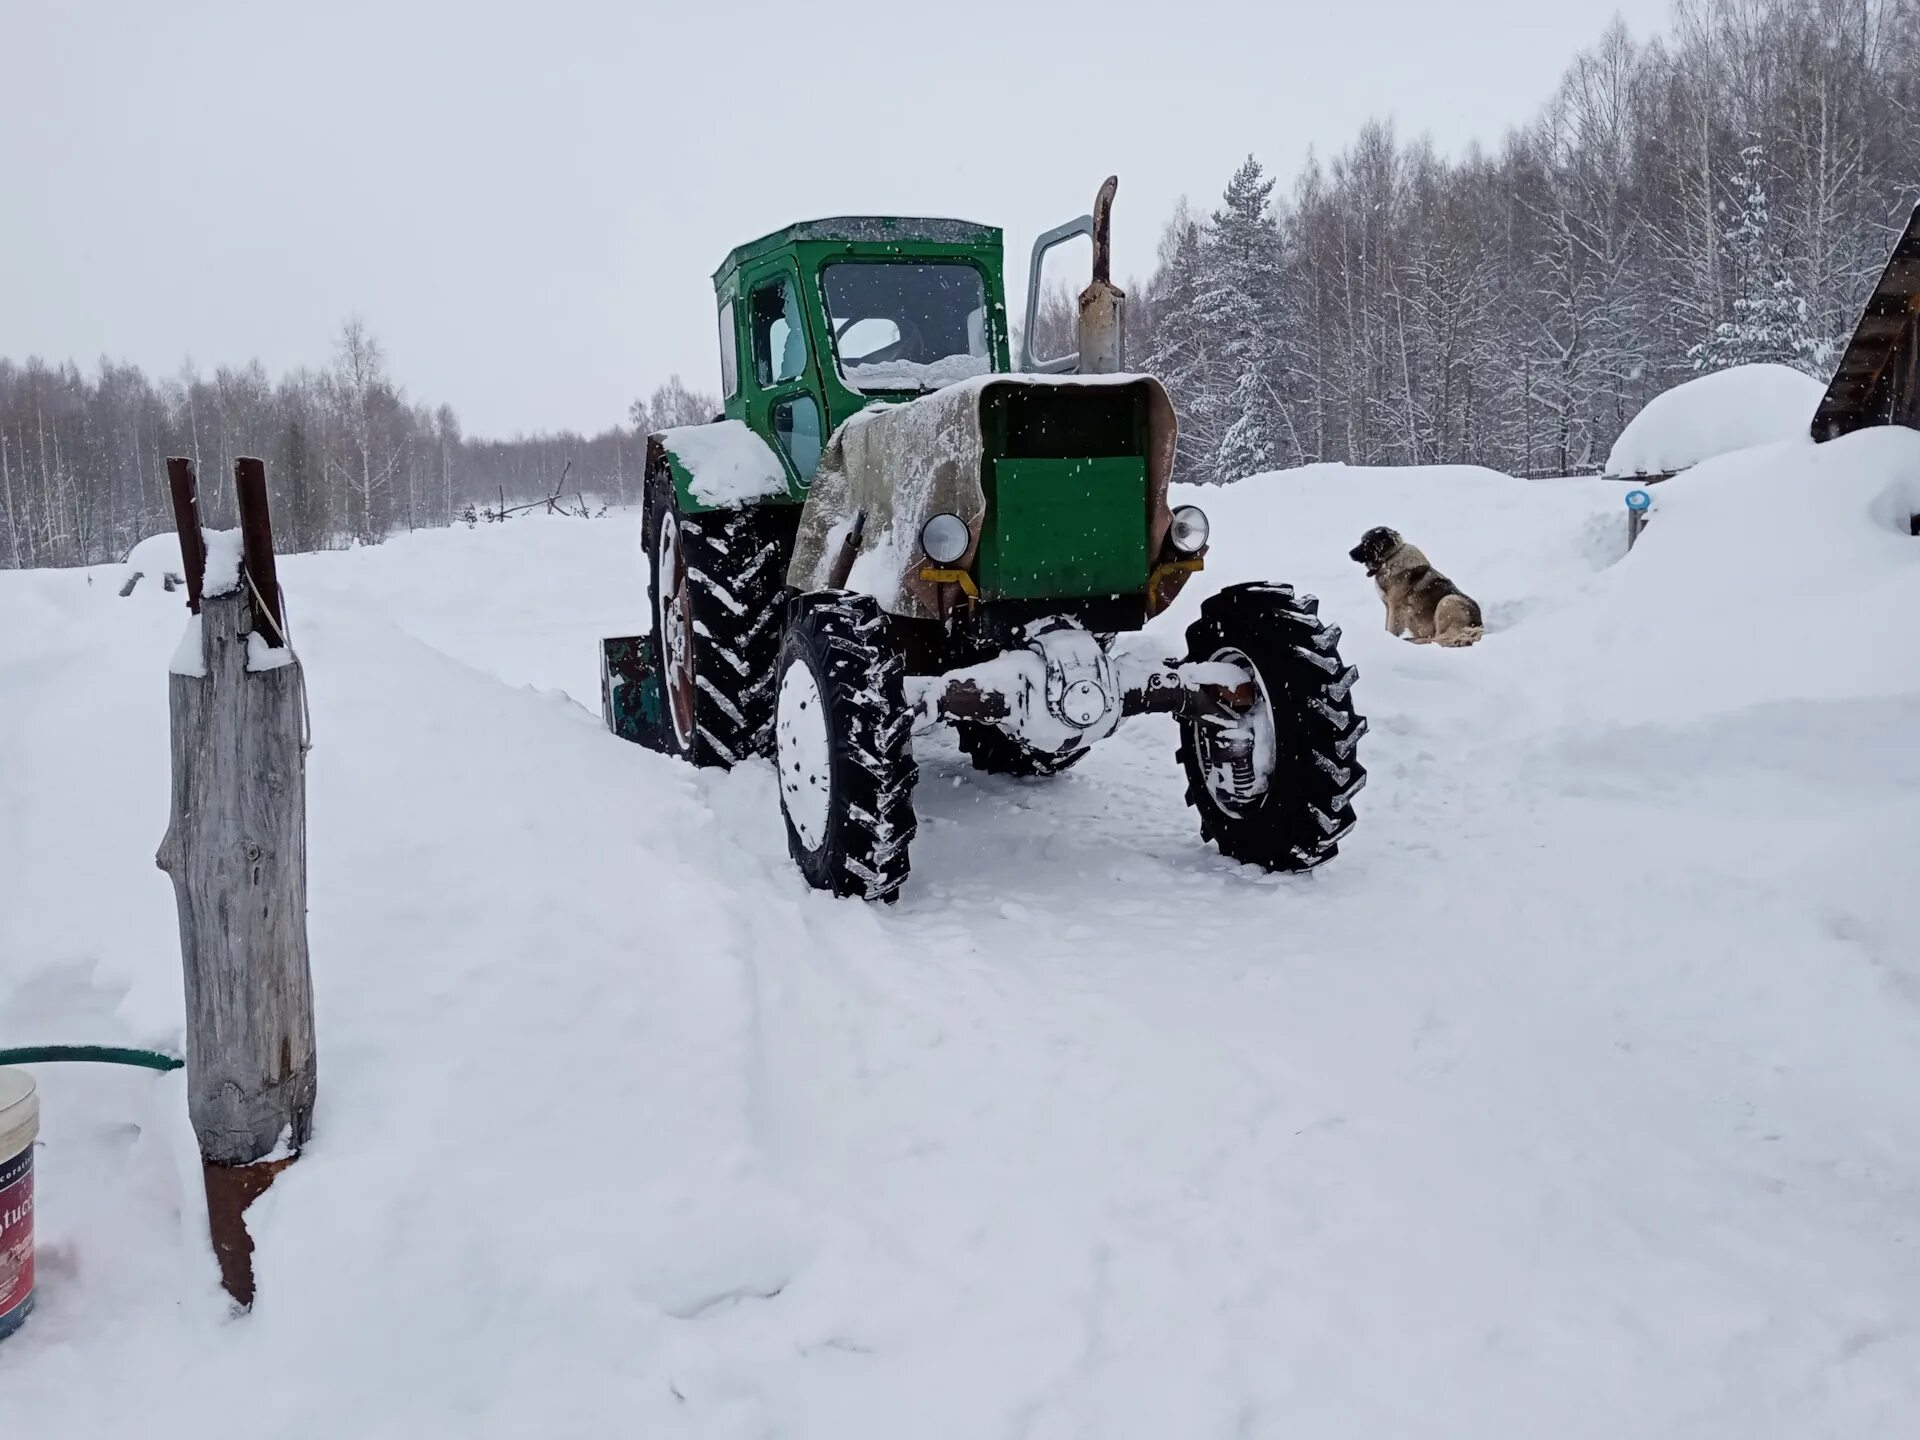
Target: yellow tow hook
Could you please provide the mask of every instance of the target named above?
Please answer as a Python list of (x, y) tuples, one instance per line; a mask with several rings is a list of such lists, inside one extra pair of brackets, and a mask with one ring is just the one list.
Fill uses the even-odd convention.
[(932, 583), (956, 583), (970, 600), (977, 600), (979, 591), (971, 575), (964, 570), (927, 567), (920, 570), (919, 579)]
[(1164, 578), (1170, 573), (1193, 573), (1205, 569), (1204, 557), (1199, 554), (1193, 557), (1164, 561), (1154, 567), (1149, 576), (1147, 590), (1149, 613), (1156, 614), (1160, 612), (1159, 591)]

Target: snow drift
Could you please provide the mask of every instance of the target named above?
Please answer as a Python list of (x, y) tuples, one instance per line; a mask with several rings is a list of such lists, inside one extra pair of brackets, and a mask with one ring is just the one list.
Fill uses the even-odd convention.
[(1809, 426), (1825, 389), (1821, 383), (1785, 364), (1750, 364), (1699, 376), (1656, 396), (1626, 426), (1609, 455), (1605, 473), (1615, 477), (1653, 476), (1670, 474), (1711, 458), (1764, 444), (1794, 441), (1810, 444)]
[[(1899, 1433), (1920, 1406), (1920, 929), (1908, 896), (1920, 825), (1919, 545), (1893, 523), (1920, 468), (1920, 435), (1884, 430), (1713, 461), (1659, 488), (1650, 527), (1629, 555), (1617, 484), (1530, 485), (1482, 470), (1304, 470), (1201, 493), (1217, 537), (1209, 568), (1143, 642), (1173, 649), (1205, 586), (1274, 576), (1316, 592), (1362, 674), (1354, 695), (1372, 721), (1360, 826), (1326, 870), (1287, 878), (1235, 868), (1198, 844), (1165, 720), (1136, 721), (1069, 775), (1041, 784), (973, 776), (949, 749), (925, 751), (914, 880), (892, 910), (810, 893), (788, 865), (770, 771), (697, 772), (607, 737), (594, 717), (597, 636), (639, 629), (646, 611), (624, 524), (528, 519), (282, 562), (292, 625), (312, 683), (311, 902), (321, 1081), (314, 1143), (254, 1212), (260, 1303), (231, 1317), (207, 1245), (180, 1077), (76, 1068), (42, 1071), (41, 1310), (0, 1352), (0, 1410), (10, 1436), (204, 1436), (213, 1394), (252, 1436), (983, 1437), (1846, 1437)], [(172, 895), (151, 859), (166, 814), (165, 669), (185, 612), (157, 587), (119, 600), (105, 570), (0, 575), (0, 870), (0, 1040), (180, 1042)], [(1465, 652), (1397, 642), (1348, 547), (1373, 523), (1399, 527), (1486, 608), (1489, 636)]]

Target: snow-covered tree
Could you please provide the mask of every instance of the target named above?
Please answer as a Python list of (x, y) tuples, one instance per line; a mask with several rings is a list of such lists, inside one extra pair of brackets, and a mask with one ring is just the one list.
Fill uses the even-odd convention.
[(1195, 304), (1202, 281), (1202, 229), (1181, 201), (1160, 242), (1159, 268), (1148, 292), (1152, 318), (1152, 343), (1139, 363), (1166, 386), (1180, 426), (1176, 468), (1184, 480), (1203, 482), (1212, 478), (1211, 461), (1220, 436), (1211, 429), (1211, 406), (1206, 397), (1210, 382), (1211, 350)]
[(688, 389), (678, 374), (673, 374), (665, 384), (656, 387), (650, 397), (635, 399), (629, 407), (629, 421), (642, 436), (660, 430), (708, 422), (722, 409), (719, 400), (712, 395)]
[(1196, 325), (1210, 336), (1210, 375), (1198, 399), (1218, 437), (1209, 468), (1215, 480), (1229, 481), (1281, 465), (1285, 456), (1285, 421), (1278, 387), (1282, 372), (1278, 349), (1279, 303), (1284, 283), (1284, 253), (1269, 201), (1275, 184), (1250, 155), (1231, 179), (1201, 246), (1198, 282), (1193, 306)]
[(1716, 370), (1747, 363), (1769, 362), (1793, 365), (1811, 371), (1819, 346), (1809, 328), (1808, 307), (1794, 284), (1776, 241), (1765, 185), (1765, 147), (1754, 142), (1744, 147), (1732, 182), (1739, 206), (1723, 235), (1725, 266), (1732, 280), (1731, 317), (1718, 323), (1712, 335), (1688, 351), (1695, 370)]
[(384, 527), (376, 516), (375, 497), (386, 491), (406, 457), (409, 438), (397, 422), (402, 400), (386, 374), (384, 349), (357, 316), (345, 322), (338, 338), (330, 391), (337, 417), (349, 440), (343, 455), (329, 461), (333, 475), (353, 501), (356, 512), (355, 535), (368, 544), (378, 539)]

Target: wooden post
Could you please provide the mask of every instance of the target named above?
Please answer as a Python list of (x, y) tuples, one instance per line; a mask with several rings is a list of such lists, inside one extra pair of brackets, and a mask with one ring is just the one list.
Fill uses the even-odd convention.
[[(255, 607), (253, 591), (279, 605), (264, 498), (264, 472), (257, 461), (241, 461), (251, 478), (240, 482), (240, 506), (252, 558), (241, 563), (238, 583), (202, 594), (206, 555), (195, 496), (174, 485), (191, 606), (199, 610), (200, 673), (170, 675), (172, 770), (171, 817), (155, 861), (174, 882), (185, 980), (189, 1113), (202, 1154), (212, 1238), (226, 1289), (244, 1306), (253, 1302), (252, 1245), (243, 1220), (246, 1207), (298, 1153), (308, 1137), (316, 1089), (316, 1053), (306, 926), (303, 676), (280, 631), (280, 616)], [(249, 636), (257, 630), (270, 650), (250, 652)]]

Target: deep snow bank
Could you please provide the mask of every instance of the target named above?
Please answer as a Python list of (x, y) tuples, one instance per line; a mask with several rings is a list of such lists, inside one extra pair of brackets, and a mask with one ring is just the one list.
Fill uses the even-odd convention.
[(1750, 364), (1710, 373), (1677, 385), (1651, 400), (1624, 429), (1610, 453), (1605, 473), (1619, 477), (1669, 474), (1711, 458), (1759, 445), (1796, 441), (1810, 445), (1809, 424), (1826, 387), (1805, 374), (1781, 364)]
[[(1629, 555), (1622, 487), (1603, 481), (1530, 483), (1472, 467), (1355, 472), (1324, 466), (1256, 478), (1225, 490), (1189, 489), (1184, 496), (1210, 508), (1219, 542), (1207, 576), (1210, 582), (1254, 577), (1259, 571), (1311, 575), (1313, 587), (1369, 626), (1382, 624), (1381, 609), (1359, 565), (1326, 575), (1327, 553), (1344, 536), (1348, 547), (1372, 524), (1392, 524), (1483, 605), (1495, 642), (1476, 647), (1457, 663), (1390, 652), (1402, 668), (1514, 685), (1546, 710), (1542, 722), (1572, 724), (1700, 717), (1812, 693), (1837, 699), (1920, 693), (1920, 646), (1898, 643), (1902, 617), (1920, 613), (1920, 547), (1908, 533), (1909, 515), (1920, 510), (1920, 433), (1882, 426), (1820, 446), (1790, 442), (1719, 457), (1655, 488), (1649, 526)], [(1197, 608), (1183, 595), (1180, 619)]]
[[(973, 776), (946, 746), (924, 750), (914, 874), (900, 906), (875, 910), (806, 892), (788, 864), (767, 768), (699, 773), (611, 740), (594, 718), (597, 636), (638, 628), (645, 610), (626, 521), (523, 520), (283, 564), (294, 635), (312, 676), (311, 905), (322, 1092), (313, 1146), (254, 1212), (262, 1299), (244, 1321), (227, 1315), (206, 1243), (179, 1076), (43, 1071), (42, 1310), (0, 1349), (0, 1421), (9, 1435), (204, 1437), (215, 1394), (251, 1436), (956, 1436), (1794, 1437), (1897, 1434), (1920, 1406), (1920, 939), (1908, 893), (1920, 825), (1920, 679), (1912, 637), (1920, 545), (1896, 530), (1920, 436), (1878, 431), (1817, 449), (1746, 452), (1660, 486), (1651, 528), (1628, 556), (1617, 484), (1530, 485), (1483, 471), (1307, 470), (1194, 494), (1215, 518), (1211, 566), (1142, 644), (1170, 649), (1207, 588), (1250, 577), (1296, 580), (1345, 631), (1372, 778), (1340, 860), (1310, 877), (1264, 877), (1200, 846), (1162, 720), (1133, 722), (1071, 774), (1040, 785)], [(102, 571), (0, 576), (1, 1038), (178, 1043), (180, 998), (171, 897), (151, 858), (166, 812), (164, 671), (185, 612), (157, 588), (120, 601)], [(1488, 610), (1488, 639), (1462, 652), (1394, 641), (1349, 546), (1374, 523), (1400, 527)]]

